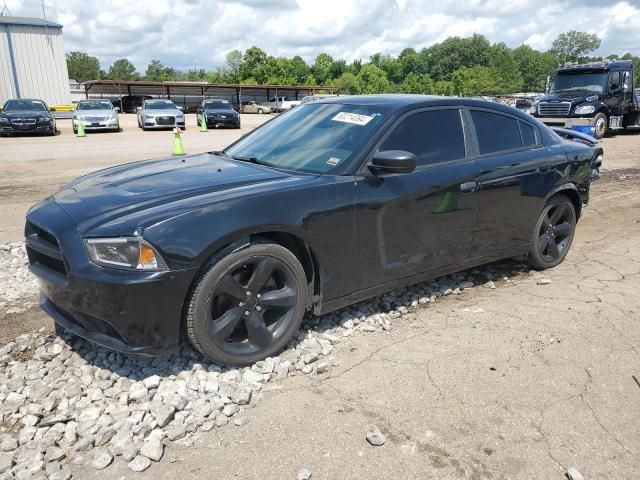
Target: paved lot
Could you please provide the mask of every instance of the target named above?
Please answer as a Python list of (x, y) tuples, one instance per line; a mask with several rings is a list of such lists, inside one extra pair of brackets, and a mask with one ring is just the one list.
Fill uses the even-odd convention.
[[(606, 175), (592, 188), (592, 201), (580, 223), (570, 255), (562, 265), (543, 274), (523, 270), (496, 283), (497, 289), (480, 286), (415, 309), (393, 322), (391, 331), (349, 336), (333, 349), (334, 366), (328, 375), (296, 376), (266, 385), (245, 411), (249, 422), (242, 427), (228, 426), (169, 445), (161, 462), (135, 478), (295, 479), (302, 466), (311, 469), (314, 479), (426, 479), (562, 479), (567, 468), (575, 465), (587, 479), (637, 479), (640, 465), (640, 389), (631, 376), (640, 376), (640, 185), (640, 134), (628, 134), (604, 140)], [(8, 213), (37, 199), (33, 197), (80, 173), (119, 162), (160, 155), (171, 146), (163, 133), (127, 134), (119, 134), (135, 152), (112, 148), (105, 135), (90, 137), (80, 153), (72, 148), (82, 141), (65, 134), (55, 139), (26, 139), (30, 148), (16, 147), (18, 139), (0, 140), (2, 160), (2, 230), (5, 240), (18, 240), (22, 219)], [(17, 333), (34, 328), (51, 329), (51, 322), (34, 308), (19, 314), (0, 316), (3, 329)], [(70, 466), (75, 478), (131, 478), (125, 463), (119, 462), (99, 473), (87, 462)], [(193, 127), (184, 140), (203, 150), (219, 148), (235, 131), (200, 134)], [(375, 424), (388, 436), (385, 445), (373, 448), (365, 441), (366, 432)], [(37, 142), (64, 140), (73, 159), (63, 159)], [(39, 180), (30, 191), (28, 178), (21, 165)], [(6, 151), (22, 154), (22, 159), (5, 160)]]
[[(172, 131), (142, 131), (137, 127), (136, 116), (132, 114), (120, 115), (123, 131), (119, 133), (95, 132), (83, 138), (76, 138), (72, 132), (70, 119), (57, 120), (60, 135), (53, 137), (20, 137), (0, 138), (0, 243), (18, 240), (22, 236), (23, 220), (28, 208), (41, 199), (54, 192), (65, 183), (81, 175), (103, 168), (128, 162), (171, 155), (173, 143)], [(187, 153), (205, 152), (223, 148), (257, 126), (270, 119), (273, 115), (242, 115), (240, 130), (230, 129), (212, 129), (202, 134), (196, 125), (195, 114), (189, 114), (186, 119), (187, 130), (182, 139)]]

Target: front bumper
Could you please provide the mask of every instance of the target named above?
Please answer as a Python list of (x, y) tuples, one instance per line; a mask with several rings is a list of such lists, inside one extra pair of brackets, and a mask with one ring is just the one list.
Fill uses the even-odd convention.
[(560, 117), (534, 117), (543, 123), (549, 126), (566, 128), (570, 128), (574, 125), (587, 126), (593, 126), (593, 117), (570, 117), (566, 118)]
[[(84, 248), (83, 240), (73, 220), (54, 202), (49, 201), (38, 205), (28, 214), (29, 232), (33, 231), (31, 224), (44, 231), (41, 238), (51, 240), (45, 245), (38, 236), (28, 235), (26, 241), (31, 270), (39, 279), (41, 287), (41, 307), (54, 321), (73, 333), (99, 345), (126, 353), (153, 355), (163, 355), (175, 353), (178, 349), (183, 304), (195, 272), (193, 269), (161, 272), (126, 271), (100, 267), (90, 262)], [(49, 258), (57, 253), (52, 250), (56, 239), (58, 244), (59, 264)]]
[(0, 134), (16, 134), (20, 135), (25, 134), (35, 134), (50, 133), (55, 132), (55, 124), (37, 124), (33, 126), (29, 126), (28, 128), (18, 127), (14, 126), (10, 124), (0, 124)]
[(240, 120), (235, 118), (217, 118), (207, 117), (206, 123), (208, 128), (229, 127), (240, 127)]
[(149, 119), (145, 118), (143, 124), (146, 129), (166, 129), (179, 127), (183, 129), (185, 128), (185, 118), (179, 119), (176, 118), (172, 123), (159, 123), (154, 119)]
[[(94, 122), (83, 122), (85, 131), (108, 130), (119, 130), (119, 125), (117, 120), (110, 120), (112, 121)], [(76, 119), (72, 120), (74, 128), (77, 128), (79, 123)]]

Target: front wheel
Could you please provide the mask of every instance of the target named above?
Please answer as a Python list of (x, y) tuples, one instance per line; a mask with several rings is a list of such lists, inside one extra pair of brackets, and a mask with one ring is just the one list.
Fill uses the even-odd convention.
[(594, 126), (594, 137), (597, 139), (602, 139), (606, 134), (608, 130), (608, 119), (606, 113), (599, 112), (594, 118), (593, 124)]
[(533, 268), (541, 270), (554, 267), (564, 260), (571, 246), (574, 236), (577, 218), (574, 205), (570, 199), (564, 195), (558, 195), (551, 198), (545, 206), (537, 222), (532, 238), (531, 247), (528, 257), (528, 262)]
[(300, 263), (293, 253), (278, 244), (259, 243), (211, 262), (197, 280), (188, 300), (185, 321), (187, 335), (194, 347), (210, 359), (221, 364), (232, 366), (246, 365), (277, 354), (283, 349), (298, 329), (306, 309), (308, 297), (306, 275)]

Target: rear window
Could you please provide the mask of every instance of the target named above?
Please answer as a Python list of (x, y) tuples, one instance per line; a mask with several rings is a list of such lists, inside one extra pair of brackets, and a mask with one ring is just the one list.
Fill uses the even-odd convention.
[(404, 150), (416, 154), (418, 166), (440, 163), (465, 158), (465, 145), (459, 109), (445, 109), (443, 110), (432, 110), (416, 113), (404, 118), (382, 144), (380, 150)]
[(478, 139), (480, 154), (483, 155), (521, 148), (522, 142), (517, 120), (511, 117), (492, 112), (473, 110), (471, 113)]

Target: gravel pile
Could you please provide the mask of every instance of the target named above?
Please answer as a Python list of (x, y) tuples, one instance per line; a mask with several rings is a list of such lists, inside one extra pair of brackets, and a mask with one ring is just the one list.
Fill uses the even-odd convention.
[[(70, 478), (70, 463), (91, 465), (97, 470), (106, 469), (115, 462), (126, 462), (133, 472), (140, 472), (163, 458), (165, 445), (175, 441), (191, 443), (196, 432), (224, 428), (231, 423), (239, 428), (247, 422), (246, 408), (267, 382), (282, 380), (292, 375), (328, 376), (333, 365), (332, 354), (336, 346), (353, 335), (390, 330), (393, 320), (436, 301), (439, 297), (458, 294), (476, 284), (495, 289), (495, 282), (523, 269), (522, 265), (507, 263), (453, 275), (394, 291), (373, 299), (321, 317), (307, 316), (299, 333), (280, 356), (266, 359), (246, 368), (227, 369), (211, 363), (184, 342), (178, 355), (165, 358), (147, 358), (124, 355), (97, 347), (71, 335), (47, 336), (40, 334), (24, 334), (0, 348), (0, 480), (40, 477), (58, 480)], [(4, 252), (17, 259), (17, 270), (24, 267), (23, 249), (18, 246)], [(33, 296), (34, 284), (25, 273), (15, 273), (13, 284), (28, 283), (31, 289), (27, 295)]]
[(5, 314), (20, 313), (36, 304), (37, 298), (37, 280), (28, 270), (27, 266), (28, 264), (24, 242), (16, 242), (7, 244), (0, 244), (0, 315)]

